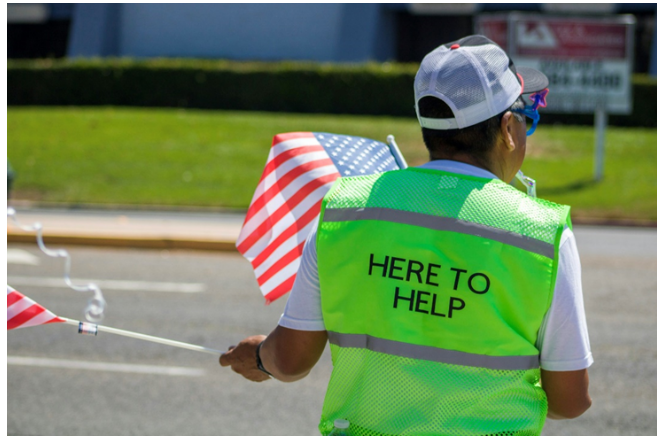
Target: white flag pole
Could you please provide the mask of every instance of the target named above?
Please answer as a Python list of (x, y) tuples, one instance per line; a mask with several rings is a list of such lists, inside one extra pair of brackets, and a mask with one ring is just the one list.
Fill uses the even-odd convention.
[(82, 322), (76, 320), (60, 317), (67, 324), (79, 327), (79, 333), (89, 335), (97, 335), (98, 331), (101, 331), (133, 338), (191, 350), (218, 355), (225, 353), (226, 352), (200, 346), (143, 334), (114, 328), (90, 323)]
[(402, 169), (406, 169), (408, 166), (397, 144), (396, 144), (394, 136), (390, 134), (387, 137), (387, 143), (401, 170)]

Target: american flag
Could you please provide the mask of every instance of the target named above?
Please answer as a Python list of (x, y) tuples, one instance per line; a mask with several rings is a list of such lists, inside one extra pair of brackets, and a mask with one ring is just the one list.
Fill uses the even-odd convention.
[(291, 291), (300, 262), (304, 241), (318, 219), (322, 199), (338, 177), (374, 174), (405, 167), (405, 162), (397, 148), (378, 141), (354, 136), (308, 132), (294, 132), (275, 135), (263, 173), (250, 205), (236, 245), (241, 254), (250, 261), (262, 293), (268, 303)]
[(32, 300), (7, 285), (7, 329), (17, 329), (49, 323), (66, 322)]

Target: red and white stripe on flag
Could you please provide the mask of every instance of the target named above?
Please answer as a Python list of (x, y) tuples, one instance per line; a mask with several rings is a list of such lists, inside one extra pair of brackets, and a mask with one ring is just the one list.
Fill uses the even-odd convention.
[(66, 321), (58, 317), (37, 303), (7, 285), (7, 329), (17, 329), (49, 323), (65, 322)]
[(250, 261), (262, 293), (268, 303), (290, 292), (300, 263), (303, 244), (318, 218), (323, 197), (341, 174), (312, 132), (294, 132), (275, 136), (260, 182), (254, 194), (236, 245), (240, 253)]

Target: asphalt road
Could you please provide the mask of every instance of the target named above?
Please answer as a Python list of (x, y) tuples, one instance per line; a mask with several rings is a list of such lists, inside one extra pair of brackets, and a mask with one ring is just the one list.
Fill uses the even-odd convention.
[[(219, 367), (215, 356), (102, 333), (95, 337), (78, 335), (75, 327), (58, 323), (7, 332), (7, 435), (318, 435), (317, 424), (330, 370), (328, 349), (307, 379), (287, 385), (274, 380), (259, 384), (251, 383), (230, 371)], [(595, 362), (590, 369), (590, 392), (595, 404), (584, 416), (572, 421), (547, 421), (543, 435), (657, 435), (657, 309), (657, 230), (576, 227), (576, 236), (581, 256), (588, 324)], [(73, 278), (99, 282), (109, 303), (104, 325), (224, 350), (245, 336), (266, 333), (274, 327), (286, 302), (283, 298), (266, 307), (256, 286), (249, 263), (234, 253), (134, 250), (67, 247), (73, 257)], [(8, 250), (8, 283), (60, 316), (80, 319), (89, 295), (70, 290), (56, 280), (62, 273), (63, 260), (45, 257), (34, 246), (10, 246)]]

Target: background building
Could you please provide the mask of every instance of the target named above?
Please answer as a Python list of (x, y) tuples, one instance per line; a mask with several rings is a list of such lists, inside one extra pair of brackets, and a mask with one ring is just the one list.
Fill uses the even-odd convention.
[(338, 62), (384, 61), (417, 62), (435, 46), (473, 32), (475, 16), (482, 13), (517, 11), (588, 16), (608, 16), (616, 14), (634, 14), (637, 21), (636, 29), (635, 72), (648, 72), (656, 76), (656, 39), (657, 3), (568, 4), (532, 3), (510, 4), (467, 3), (443, 4), (308, 4), (113, 4), (109, 3), (13, 4), (8, 5), (8, 58), (69, 57), (85, 56), (219, 58), (245, 60), (300, 60)]

